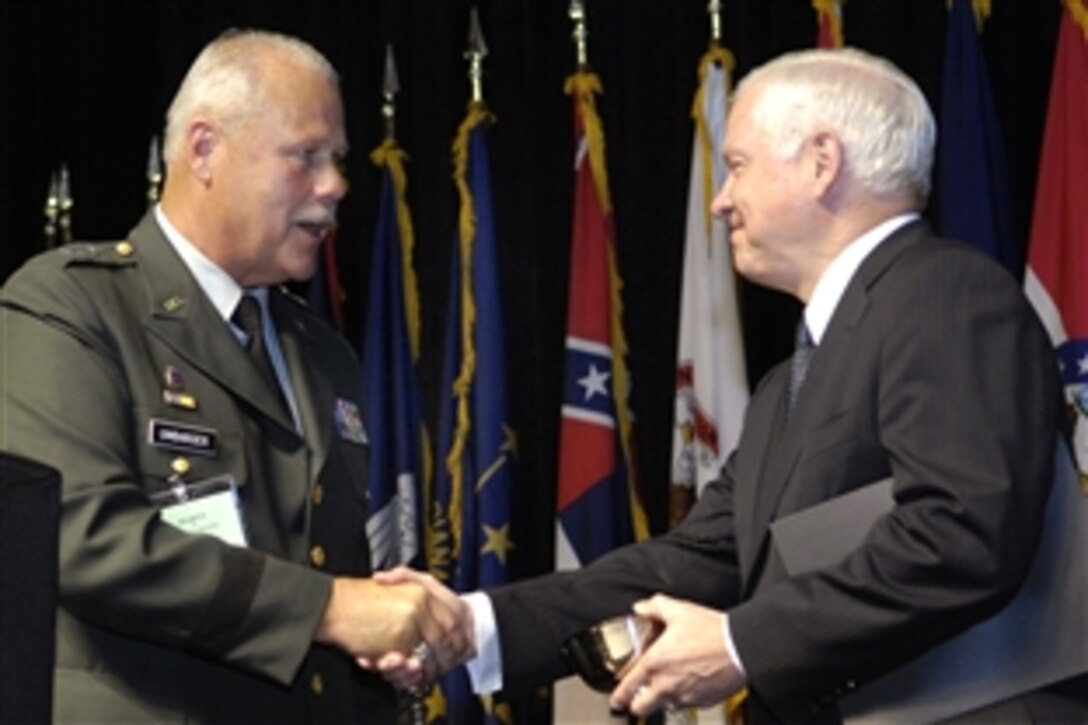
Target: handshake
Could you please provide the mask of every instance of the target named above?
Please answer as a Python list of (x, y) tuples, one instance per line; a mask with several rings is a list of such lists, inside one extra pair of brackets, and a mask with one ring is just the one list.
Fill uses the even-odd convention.
[[(429, 575), (403, 567), (364, 579), (336, 579), (324, 619), (315, 639), (342, 648), (364, 668), (377, 672), (398, 688), (412, 690), (428, 685), (444, 673), (477, 656), (474, 611), (460, 597)], [(599, 662), (585, 661), (590, 649), (600, 649), (583, 643), (582, 658), (569, 648), (573, 667), (592, 687), (611, 692), (610, 707), (642, 717), (660, 709), (707, 706), (722, 701), (745, 686), (745, 677), (726, 649), (723, 633), (727, 616), (719, 610), (659, 594), (633, 604), (633, 616), (621, 618), (628, 623), (637, 620), (642, 623), (631, 629), (629, 640), (614, 653), (604, 652), (605, 659), (617, 655), (601, 669)], [(588, 631), (590, 640), (612, 637), (605, 622)], [(567, 643), (577, 646), (577, 637)]]
[(333, 580), (332, 592), (323, 618), (315, 635), (315, 641), (336, 646), (355, 658), (362, 667), (377, 671), (398, 688), (409, 689), (426, 684), (475, 655), (474, 624), (471, 609), (453, 592), (430, 575), (401, 567), (366, 579), (339, 577)]

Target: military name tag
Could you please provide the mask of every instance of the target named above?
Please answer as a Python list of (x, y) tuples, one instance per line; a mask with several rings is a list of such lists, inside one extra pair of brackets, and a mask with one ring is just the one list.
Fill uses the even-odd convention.
[(153, 418), (148, 423), (148, 442), (152, 447), (174, 450), (207, 457), (216, 457), (217, 451), (216, 445), (217, 433), (214, 429), (184, 424)]

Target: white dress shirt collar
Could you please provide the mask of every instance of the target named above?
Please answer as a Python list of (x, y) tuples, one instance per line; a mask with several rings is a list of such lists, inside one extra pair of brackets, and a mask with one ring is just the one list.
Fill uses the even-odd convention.
[[(213, 262), (185, 237), (172, 223), (159, 204), (154, 207), (155, 218), (164, 234), (197, 282), (224, 320), (229, 321), (244, 291), (233, 278)], [(262, 308), (266, 308), (267, 289), (260, 288), (252, 291), (260, 298)]]
[(803, 312), (806, 324), (814, 344), (819, 345), (835, 310), (850, 281), (862, 263), (877, 246), (891, 235), (896, 230), (919, 217), (918, 213), (910, 212), (892, 217), (869, 230), (850, 243), (834, 258), (818, 281)]

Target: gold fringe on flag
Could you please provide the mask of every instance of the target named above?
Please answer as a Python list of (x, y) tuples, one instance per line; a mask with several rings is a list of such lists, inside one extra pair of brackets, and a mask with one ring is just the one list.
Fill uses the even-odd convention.
[(1083, 0), (1065, 0), (1065, 4), (1069, 9), (1073, 19), (1084, 32), (1086, 42), (1088, 42), (1088, 4)]
[(457, 188), (460, 201), (459, 224), (459, 239), (461, 298), (461, 365), (459, 373), (453, 384), (453, 393), (457, 400), (457, 421), (450, 450), (445, 461), (446, 468), (451, 478), (451, 494), (449, 518), (452, 535), (452, 557), (457, 560), (462, 539), (461, 518), (464, 477), (461, 463), (471, 424), (468, 399), (475, 370), (475, 349), (473, 341), (476, 313), (473, 285), (473, 256), (476, 227), (473, 196), (468, 181), (469, 141), (472, 130), (480, 125), (493, 122), (494, 118), (483, 102), (474, 101), (469, 104), (467, 115), (459, 127), (453, 146), (454, 170), (453, 178)]
[[(626, 364), (628, 347), (622, 324), (622, 280), (618, 270), (613, 239), (609, 239), (608, 252), (612, 322), (611, 327), (613, 358), (613, 397), (624, 456), (629, 465), (628, 476), (628, 490), (635, 540), (640, 541), (649, 537), (649, 525), (637, 488), (633, 483), (637, 474), (632, 468), (633, 459), (630, 443), (632, 424), (629, 407), (627, 403), (630, 389), (630, 376)], [(594, 94), (603, 92), (597, 74), (586, 71), (578, 71), (567, 79), (564, 90), (567, 95), (575, 93), (585, 134), (591, 173), (602, 214), (608, 219), (613, 215), (609, 192), (602, 125), (595, 107)]]

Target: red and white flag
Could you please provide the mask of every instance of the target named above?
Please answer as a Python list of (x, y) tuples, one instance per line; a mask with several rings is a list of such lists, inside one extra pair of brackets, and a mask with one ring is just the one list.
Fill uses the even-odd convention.
[(721, 155), (726, 123), (726, 109), (733, 59), (725, 48), (713, 48), (704, 55), (699, 66), (700, 83), (692, 109), (696, 132), (692, 151), (679, 332), (670, 504), (670, 524), (679, 523), (702, 488), (716, 476), (738, 439), (749, 394), (735, 276), (725, 220), (714, 218), (710, 211), (711, 200), (725, 181), (725, 168)]
[(1088, 3), (1084, 0), (1066, 0), (1060, 27), (1039, 170), (1024, 289), (1045, 324), (1055, 348), (1065, 385), (1075, 459), (1083, 488), (1088, 492), (1088, 205), (1084, 189), (1085, 171), (1088, 167)]

